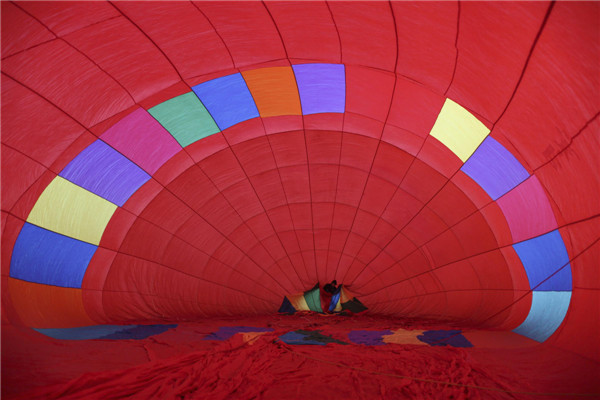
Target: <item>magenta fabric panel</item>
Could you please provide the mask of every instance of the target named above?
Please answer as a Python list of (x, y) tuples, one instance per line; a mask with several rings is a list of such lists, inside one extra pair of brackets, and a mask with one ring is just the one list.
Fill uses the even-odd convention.
[(101, 137), (101, 139), (131, 160), (151, 175), (182, 148), (177, 142), (152, 116), (143, 109), (139, 108), (124, 118), (105, 132)]
[(557, 222), (547, 196), (542, 186), (536, 176), (531, 177), (497, 200), (497, 202), (504, 214), (509, 225), (514, 243), (547, 233), (557, 228)]

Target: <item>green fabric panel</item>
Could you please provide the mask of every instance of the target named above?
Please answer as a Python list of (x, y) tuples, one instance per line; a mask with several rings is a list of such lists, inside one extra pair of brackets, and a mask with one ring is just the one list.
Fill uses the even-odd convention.
[(166, 101), (148, 110), (148, 111), (179, 143), (183, 148), (196, 141), (220, 131), (214, 120), (204, 106), (193, 92), (189, 92)]
[(311, 311), (322, 312), (323, 312), (321, 306), (319, 285), (317, 284), (314, 288), (304, 293), (304, 296), (308, 306)]

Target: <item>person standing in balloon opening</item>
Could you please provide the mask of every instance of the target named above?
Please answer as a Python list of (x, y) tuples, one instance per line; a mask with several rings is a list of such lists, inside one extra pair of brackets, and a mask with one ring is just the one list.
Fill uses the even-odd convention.
[(325, 284), (323, 288), (322, 305), (327, 306), (322, 308), (328, 310), (328, 312), (333, 312), (336, 306), (339, 299), (339, 294), (341, 290), (342, 285), (337, 286), (337, 282), (338, 281), (334, 280), (330, 283)]
[(330, 283), (328, 283), (324, 285), (323, 290), (328, 293), (332, 295), (333, 295), (338, 288), (337, 287), (337, 282), (338, 281), (334, 280)]

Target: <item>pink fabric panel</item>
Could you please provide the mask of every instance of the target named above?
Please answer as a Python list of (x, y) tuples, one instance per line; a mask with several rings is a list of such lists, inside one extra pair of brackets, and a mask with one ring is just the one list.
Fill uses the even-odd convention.
[(515, 243), (549, 232), (557, 228), (557, 223), (546, 193), (535, 174), (496, 201), (502, 210), (505, 216)]
[(181, 146), (177, 142), (154, 118), (143, 109), (139, 108), (124, 118), (105, 132), (100, 138), (131, 160), (151, 175), (168, 160), (174, 155), (181, 150)]

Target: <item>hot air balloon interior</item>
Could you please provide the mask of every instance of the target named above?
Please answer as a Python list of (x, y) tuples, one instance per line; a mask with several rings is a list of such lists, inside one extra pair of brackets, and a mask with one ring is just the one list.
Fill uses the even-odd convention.
[(600, 2), (238, 1), (35, 1), (1, 1), (1, 197), (2, 397), (9, 399), (339, 399), (527, 399), (600, 397)]

